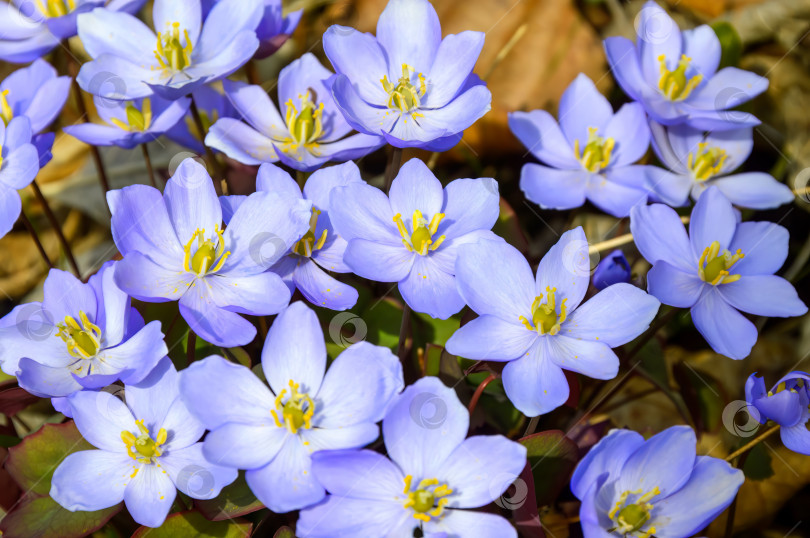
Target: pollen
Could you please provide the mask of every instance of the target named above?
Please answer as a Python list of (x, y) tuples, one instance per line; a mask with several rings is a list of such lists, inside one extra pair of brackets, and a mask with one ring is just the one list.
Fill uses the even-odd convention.
[(0, 118), (6, 126), (8, 125), (14, 116), (13, 111), (11, 107), (8, 102), (7, 97), (10, 92), (11, 91), (7, 89), (0, 92)]
[(688, 153), (687, 166), (692, 173), (694, 178), (699, 181), (705, 181), (720, 173), (727, 159), (728, 155), (726, 151), (720, 148), (714, 147), (709, 148), (706, 142), (698, 143), (698, 151)]
[[(419, 108), (421, 104), (421, 100), (427, 92), (427, 87), (424, 75), (421, 73), (416, 73), (414, 68), (406, 64), (402, 64), (402, 76), (398, 79), (396, 84), (391, 83), (386, 75), (380, 80), (383, 88), (389, 96), (387, 105), (389, 109), (396, 110), (402, 113), (411, 112)], [(422, 113), (414, 112), (411, 117), (423, 117)]]
[[(136, 425), (140, 431), (138, 436), (129, 431), (125, 430), (121, 432), (121, 438), (127, 448), (127, 452), (131, 458), (141, 463), (157, 463), (157, 458), (162, 455), (162, 451), (161, 446), (166, 443), (168, 435), (166, 430), (161, 428), (155, 438), (151, 437), (148, 429), (144, 424), (143, 419), (136, 421)], [(133, 479), (138, 470), (136, 467), (131, 476)]]
[(445, 216), (442, 212), (434, 214), (429, 222), (424, 217), (420, 210), (415, 210), (412, 217), (410, 231), (403, 221), (401, 214), (397, 213), (393, 218), (394, 223), (395, 223), (401, 236), (403, 244), (409, 252), (415, 252), (422, 256), (426, 256), (429, 251), (436, 251), (446, 238), (444, 234), (434, 240), (434, 235), (436, 235), (440, 224)]
[(75, 9), (75, 0), (46, 0), (43, 4), (43, 0), (37, 0), (37, 6), (42, 14), (49, 18), (63, 17), (71, 12)]
[(598, 136), (596, 127), (588, 127), (589, 135), (585, 146), (580, 153), (580, 143), (577, 138), (574, 142), (574, 152), (575, 156), (585, 169), (593, 173), (597, 173), (606, 168), (610, 163), (612, 152), (615, 146), (615, 140), (612, 138), (606, 138)]
[(428, 522), (433, 518), (440, 518), (443, 514), (445, 507), (449, 501), (446, 497), (452, 494), (453, 490), (446, 484), (440, 484), (437, 478), (422, 479), (413, 491), (413, 475), (408, 475), (404, 478), (405, 486), (403, 492), (406, 496), (403, 503), (403, 507), (407, 510), (412, 510), (412, 514), (413, 518), (424, 522)]
[[(655, 525), (643, 529), (650, 519), (654, 506), (648, 502), (661, 493), (657, 486), (645, 494), (641, 490), (635, 491), (624, 491), (607, 516), (616, 524), (607, 532), (623, 535), (637, 535), (637, 538), (648, 538), (656, 533)], [(631, 496), (637, 496), (633, 502), (627, 502)]]
[(665, 55), (661, 54), (658, 58), (660, 65), (659, 89), (668, 100), (673, 101), (681, 101), (689, 97), (692, 92), (702, 81), (703, 75), (699, 74), (687, 79), (686, 73), (691, 63), (692, 59), (683, 54), (675, 70), (669, 70), (667, 66)]
[(278, 428), (286, 427), (290, 433), (295, 434), (303, 427), (305, 429), (311, 429), (311, 421), (315, 411), (315, 406), (313, 401), (308, 394), (299, 392), (300, 385), (290, 379), (289, 384), (290, 396), (285, 400), (287, 393), (287, 389), (283, 389), (277, 396), (274, 403), (275, 409), (270, 411)]
[(57, 325), (58, 329), (57, 336), (65, 342), (69, 354), (76, 359), (91, 359), (95, 357), (101, 347), (102, 333), (101, 329), (90, 321), (84, 311), (80, 311), (79, 316), (80, 324), (76, 319), (71, 316), (66, 316), (63, 323)]
[(126, 123), (117, 118), (112, 118), (111, 122), (120, 129), (133, 132), (142, 132), (147, 130), (152, 124), (152, 119), (151, 100), (145, 97), (142, 102), (140, 111), (132, 102), (128, 102), (125, 109), (127, 121)]
[(322, 248), (326, 242), (327, 236), (327, 229), (323, 230), (320, 236), (316, 236), (316, 232), (318, 217), (322, 212), (313, 206), (310, 222), (310, 229), (304, 235), (292, 248), (292, 252), (301, 256), (307, 257), (311, 257), (312, 253)]
[(298, 96), (300, 103), (300, 111), (290, 98), (286, 103), (286, 115), (285, 122), (290, 136), (278, 140), (283, 144), (281, 148), (285, 153), (296, 152), (301, 146), (314, 155), (319, 155), (320, 140), (324, 134), (323, 119), (324, 103), (316, 103), (314, 90), (308, 89), (305, 93)]
[[(214, 273), (220, 270), (231, 253), (230, 251), (225, 251), (224, 231), (216, 224), (215, 229), (216, 241), (205, 238), (205, 230), (197, 229), (184, 247), (184, 258), (183, 267), (188, 271), (196, 274), (202, 276), (208, 273)], [(196, 250), (194, 244), (196, 239)]]
[(542, 335), (547, 334), (552, 336), (557, 334), (560, 330), (562, 325), (567, 318), (567, 310), (566, 303), (567, 299), (563, 299), (559, 306), (559, 313), (557, 312), (556, 295), (556, 288), (546, 286), (546, 303), (543, 302), (543, 294), (536, 296), (531, 307), (532, 313), (532, 317), (531, 321), (524, 316), (520, 316), (519, 319), (526, 328), (531, 331), (537, 331)]
[(701, 279), (706, 282), (714, 286), (726, 283), (731, 283), (740, 279), (742, 275), (736, 274), (730, 274), (729, 270), (734, 264), (745, 256), (741, 249), (737, 249), (736, 253), (732, 255), (727, 249), (720, 252), (720, 243), (717, 241), (713, 241), (710, 246), (705, 248), (698, 262), (698, 272)]
[(187, 67), (192, 63), (191, 57), (193, 50), (193, 45), (189, 37), (188, 31), (184, 29), (183, 34), (185, 45), (181, 40), (180, 24), (177, 22), (173, 22), (169, 31), (164, 33), (157, 32), (157, 44), (154, 52), (155, 57), (162, 68), (175, 71), (181, 71)]

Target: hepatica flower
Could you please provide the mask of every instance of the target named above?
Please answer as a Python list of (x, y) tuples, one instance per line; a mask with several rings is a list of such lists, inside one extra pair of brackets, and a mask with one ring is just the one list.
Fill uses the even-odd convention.
[(435, 318), (445, 319), (459, 311), (465, 305), (456, 288), (455, 261), (459, 246), (483, 238), (498, 239), (490, 230), (499, 216), (499, 199), (497, 183), (491, 178), (453, 180), (444, 188), (424, 163), (414, 158), (403, 166), (392, 183), (388, 198), (379, 189), (357, 182), (332, 190), (330, 197), (330, 216), (337, 231), (348, 243), (343, 262), (357, 275), (379, 282), (398, 282), (401, 295), (414, 311), (426, 313)]
[(610, 104), (587, 76), (580, 74), (563, 94), (559, 107), (559, 125), (547, 111), (513, 112), (509, 115), (509, 128), (532, 154), (549, 166), (532, 163), (525, 164), (521, 171), (520, 187), (528, 199), (544, 208), (569, 209), (582, 206), (586, 198), (599, 208), (617, 217), (627, 216), (632, 205), (647, 200), (644, 167), (632, 165), (645, 154), (649, 146), (650, 134), (643, 108), (638, 103), (626, 104), (615, 115)]
[(162, 525), (175, 499), (177, 490), (194, 499), (210, 499), (216, 497), (223, 487), (234, 481), (238, 475), (235, 470), (213, 464), (205, 459), (199, 440), (205, 430), (204, 426), (192, 415), (179, 397), (177, 372), (168, 357), (161, 361), (152, 373), (139, 384), (124, 384), (125, 403), (112, 394), (104, 391), (78, 393), (69, 399), (75, 423), (83, 437), (97, 449), (76, 452), (67, 456), (54, 472), (50, 494), (55, 501), (70, 511), (94, 511), (116, 505), (123, 500), (136, 523), (151, 527)]
[(29, 120), (24, 116), (13, 118), (7, 125), (0, 120), (0, 238), (12, 229), (21, 212), (21, 200), (17, 190), (27, 187), (36, 176), (40, 168), (40, 162), (37, 149), (32, 143), (32, 134)]
[(203, 124), (204, 133), (200, 133), (190, 112), (185, 115), (182, 120), (178, 122), (166, 132), (166, 136), (171, 140), (201, 155), (205, 153), (204, 139), (211, 126), (221, 118), (229, 118), (238, 117), (238, 113), (223, 92), (208, 85), (198, 87), (191, 93)]
[(436, 377), (426, 377), (409, 386), (395, 402), (383, 421), (383, 435), (388, 458), (370, 450), (350, 450), (323, 452), (314, 455), (313, 472), (331, 494), (324, 502), (301, 511), (297, 531), (304, 537), (395, 536), (410, 537), (418, 527), (427, 536), (445, 536), (456, 538), (471, 536), (516, 537), (516, 531), (506, 519), (494, 514), (469, 510), (487, 505), (498, 498), (519, 475), (526, 463), (526, 448), (499, 435), (466, 437), (469, 426), (469, 415), (453, 390), (445, 386)]
[(418, 147), (435, 151), (443, 151), (457, 144), (463, 131), (490, 110), (491, 93), (472, 71), (484, 44), (484, 33), (467, 31), (442, 38), (440, 23), (435, 10), (428, 0), (390, 0), (378, 21), (375, 37), (350, 28), (334, 25), (324, 34), (324, 51), (338, 74), (332, 89), (334, 98), (350, 125), (361, 132), (384, 136), (388, 143), (397, 147)]
[(688, 237), (676, 211), (661, 204), (635, 207), (631, 214), (631, 228), (636, 245), (641, 253), (653, 266), (647, 275), (648, 291), (664, 303), (675, 307), (690, 308), (694, 325), (715, 351), (734, 359), (742, 359), (748, 355), (757, 338), (756, 326), (739, 312), (772, 317), (800, 316), (808, 310), (788, 281), (773, 274), (784, 264), (788, 251), (788, 231), (783, 227), (767, 222), (738, 222), (731, 204), (716, 187), (710, 187), (701, 195), (692, 212)]
[(646, 440), (638, 433), (630, 430), (613, 430), (590, 450), (577, 467), (571, 479), (571, 490), (582, 502), (579, 514), (585, 538), (602, 538), (608, 536), (623, 536), (633, 538), (648, 538), (654, 536), (665, 538), (687, 538), (699, 532), (718, 516), (733, 500), (744, 480), (743, 472), (720, 459), (706, 456), (696, 456), (696, 439), (693, 430), (686, 426), (673, 426)]
[[(352, 271), (342, 260), (348, 242), (336, 233), (329, 216), (329, 195), (332, 189), (356, 183), (363, 183), (358, 167), (351, 161), (340, 165), (324, 168), (313, 173), (307, 180), (302, 194), (301, 189), (288, 173), (271, 164), (264, 164), (259, 169), (256, 182), (257, 191), (274, 192), (298, 200), (303, 198), (313, 203), (309, 229), (271, 269), (282, 277), (292, 293), (298, 288), (307, 300), (316, 305), (336, 310), (343, 310), (354, 306), (359, 295), (355, 289), (329, 276), (326, 271), (344, 273)], [(230, 219), (229, 214), (236, 210), (246, 197), (242, 196), (230, 196), (221, 198), (226, 221)], [(277, 245), (268, 241), (267, 248), (275, 251)]]
[(769, 390), (765, 389), (764, 379), (757, 376), (756, 372), (747, 379), (745, 387), (745, 398), (749, 406), (748, 411), (757, 421), (764, 425), (769, 419), (780, 425), (780, 436), (785, 446), (795, 452), (810, 456), (810, 433), (806, 425), (810, 418), (810, 388), (808, 384), (810, 377), (807, 373), (797, 371), (788, 374), (782, 378)]
[[(269, 56), (275, 52), (287, 41), (298, 25), (304, 10), (295, 11), (284, 17), (282, 11), (282, 0), (263, 0), (264, 10), (256, 32), (260, 45), (255, 57), (262, 59)], [(204, 8), (206, 2), (214, 4), (222, 0), (204, 0)]]
[(269, 383), (270, 389), (246, 367), (212, 356), (193, 364), (181, 374), (181, 394), (189, 408), (210, 431), (204, 443), (203, 452), (208, 460), (219, 465), (247, 470), (246, 479), (255, 496), (274, 512), (286, 512), (314, 504), (324, 497), (324, 489), (312, 471), (312, 455), (324, 450), (359, 448), (375, 440), (380, 432), (377, 425), (403, 386), (401, 364), (389, 349), (363, 342), (352, 345), (340, 354), (326, 372), (326, 350), (317, 315), (302, 302), (296, 302), (278, 316), (269, 331), (262, 354), (262, 369)]
[(360, 134), (345, 137), (352, 130), (332, 99), (329, 79), (333, 74), (319, 63), (313, 54), (307, 53), (284, 68), (279, 75), (279, 101), (284, 111), (283, 119), (263, 87), (237, 82), (224, 81), (226, 93), (247, 124), (231, 118), (222, 119), (214, 124), (205, 141), (208, 145), (243, 163), (253, 165), (279, 161), (297, 170), (314, 171), (328, 161), (346, 161), (362, 157), (384, 144), (383, 137)]
[(142, 380), (168, 352), (164, 342), (159, 320), (146, 324), (130, 303), (130, 298), (116, 286), (113, 277), (116, 262), (108, 262), (84, 284), (70, 274), (56, 269), (51, 270), (44, 284), (44, 301), (19, 305), (0, 321), (0, 338), (4, 342), (0, 352), (0, 365), (7, 374), (17, 376), (20, 386), (33, 394), (43, 397), (64, 397), (81, 390), (102, 388), (119, 379), (127, 383), (136, 383)]
[(621, 250), (616, 250), (601, 260), (594, 271), (592, 280), (594, 287), (601, 290), (614, 284), (621, 283), (629, 283), (631, 278), (631, 269), (629, 263)]
[(190, 105), (190, 99), (182, 98), (175, 101), (168, 101), (156, 96), (129, 101), (113, 101), (95, 96), (94, 100), (98, 114), (106, 124), (84, 123), (66, 126), (63, 131), (90, 145), (103, 146), (113, 145), (128, 149), (132, 149), (138, 145), (155, 140), (184, 117)]
[(17, 63), (27, 63), (37, 59), (56, 47), (61, 40), (77, 35), (77, 15), (103, 6), (111, 10), (123, 10), (134, 14), (145, 2), (145, 0), (70, 0), (11, 0), (0, 2), (0, 60)]
[(651, 118), (657, 122), (667, 125), (686, 123), (695, 128), (713, 131), (731, 129), (742, 126), (755, 126), (761, 122), (749, 113), (728, 110), (745, 102), (768, 89), (768, 80), (753, 73), (729, 66), (718, 71), (721, 54), (721, 45), (714, 31), (707, 24), (681, 32), (677, 25), (662, 8), (652, 1), (645, 4), (638, 18), (636, 44), (623, 37), (608, 37), (604, 43), (608, 61), (618, 83), (631, 98), (641, 103)]
[(262, 0), (222, 0), (216, 4), (203, 22), (200, 0), (156, 0), (153, 9), (154, 32), (134, 16), (105, 9), (96, 9), (79, 17), (78, 28), (80, 39), (93, 60), (83, 65), (77, 78), (82, 89), (95, 95), (112, 99), (129, 100), (148, 96), (155, 92), (164, 98), (172, 100), (188, 95), (197, 87), (230, 75), (250, 59), (258, 46), (255, 30), (262, 13)]
[[(227, 228), (223, 229), (221, 208), (210, 177), (203, 167), (192, 159), (185, 159), (167, 184), (163, 196), (157, 189), (137, 184), (107, 194), (112, 216), (112, 235), (123, 258), (116, 268), (115, 278), (118, 285), (132, 297), (149, 302), (179, 301), (180, 312), (194, 332), (212, 344), (229, 347), (246, 344), (254, 338), (257, 329), (238, 314), (268, 315), (277, 313), (289, 303), (290, 293), (279, 276), (266, 270), (307, 231), (311, 214), (310, 204), (302, 200), (292, 200), (273, 193), (255, 193), (249, 196), (232, 217)], [(280, 246), (276, 252), (263, 257), (260, 249), (268, 240)]]
[(685, 205), (690, 194), (696, 201), (709, 185), (714, 185), (736, 206), (758, 209), (769, 209), (793, 201), (794, 196), (790, 188), (780, 183), (769, 174), (761, 172), (732, 173), (748, 159), (753, 147), (752, 127), (709, 133), (683, 125), (667, 127), (652, 123), (653, 147), (657, 155), (670, 171), (651, 166), (647, 168), (651, 187), (662, 201), (673, 206)]
[(447, 352), (470, 359), (506, 362), (502, 376), (504, 388), (510, 401), (527, 416), (536, 416), (553, 410), (568, 400), (569, 388), (563, 370), (569, 370), (597, 379), (612, 379), (618, 373), (619, 359), (611, 349), (632, 340), (648, 328), (660, 305), (658, 300), (630, 284), (619, 283), (606, 288), (581, 305), (590, 281), (588, 246), (582, 227), (565, 233), (540, 261), (535, 278), (527, 261), (515, 248), (501, 241), (484, 240), (460, 247), (456, 267), (456, 278), (461, 296), (479, 316), (456, 331), (447, 342)]

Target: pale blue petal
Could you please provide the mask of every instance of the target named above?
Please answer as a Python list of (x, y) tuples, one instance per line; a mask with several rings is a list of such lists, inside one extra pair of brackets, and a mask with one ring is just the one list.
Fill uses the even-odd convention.
[(412, 270), (415, 259), (418, 255), (406, 249), (403, 244), (393, 245), (374, 242), (363, 239), (353, 239), (349, 243), (344, 254), (344, 261), (355, 274), (374, 281), (385, 282), (397, 282), (406, 278)]
[(167, 182), (164, 193), (164, 198), (168, 213), (180, 242), (184, 244), (192, 238), (196, 230), (205, 230), (209, 237), (216, 227), (222, 227), (222, 213), (220, 203), (215, 191), (212, 179), (203, 165), (191, 158), (187, 158), (180, 164), (175, 173)]
[[(650, 131), (643, 107), (638, 103), (630, 103), (622, 106), (612, 117), (605, 126), (604, 131), (597, 134), (609, 138), (613, 138), (616, 144), (612, 153), (609, 165), (614, 168), (634, 163), (644, 156), (649, 148), (650, 140)], [(580, 141), (580, 147), (584, 148), (587, 138)]]
[[(392, 245), (401, 245), (401, 238), (393, 220), (394, 213), (388, 199), (382, 191), (366, 184), (357, 182), (347, 186), (335, 188), (331, 191), (329, 208), (331, 220), (337, 232), (346, 240), (350, 241), (355, 238), (360, 238)], [(403, 214), (403, 220), (411, 216)]]
[(660, 498), (664, 498), (676, 492), (688, 481), (696, 460), (696, 440), (695, 433), (689, 426), (673, 426), (651, 437), (627, 459), (616, 481), (616, 487), (618, 492), (641, 490), (646, 493), (656, 487), (660, 490)]
[(489, 230), (497, 222), (500, 211), (498, 185), (497, 181), (491, 178), (478, 178), (476, 179), (458, 179), (449, 183), (444, 191), (444, 202), (442, 210), (445, 216), (437, 231), (437, 235), (446, 235), (447, 239), (452, 239), (477, 230)]
[(510, 129), (513, 133), (527, 149), (531, 153), (539, 160), (553, 167), (563, 169), (574, 169), (579, 170), (581, 166), (574, 154), (573, 148), (567, 141), (555, 119), (545, 110), (535, 110), (528, 112), (513, 112), (509, 114), (508, 121)]
[(441, 27), (436, 11), (428, 0), (391, 0), (383, 11), (378, 20), (376, 31), (377, 40), (385, 51), (388, 62), (388, 73), (390, 81), (400, 77), (402, 73), (402, 64), (408, 64), (418, 72), (429, 73), (441, 41)]
[(712, 180), (711, 184), (718, 188), (733, 204), (742, 207), (757, 209), (772, 209), (791, 202), (796, 198), (793, 191), (786, 185), (777, 181), (769, 174), (762, 172), (748, 172)]
[(55, 470), (51, 482), (50, 497), (69, 511), (96, 511), (116, 505), (124, 499), (124, 491), (130, 479), (132, 458), (127, 454), (119, 452), (109, 452), (101, 450), (86, 450), (69, 454)]
[(248, 470), (246, 474), (246, 480), (251, 489), (258, 499), (274, 512), (283, 513), (303, 508), (315, 504), (325, 496), (325, 491), (315, 478), (312, 471), (312, 463), (309, 453), (297, 436), (289, 436), (277, 455), (267, 466), (259, 469)]
[(238, 475), (238, 470), (212, 464), (204, 456), (202, 450), (202, 443), (197, 443), (181, 450), (173, 450), (160, 459), (161, 465), (179, 490), (193, 499), (211, 499), (217, 497), (223, 488), (234, 481)]
[(516, 319), (513, 324), (491, 315), (484, 315), (467, 323), (458, 329), (446, 343), (446, 349), (451, 354), (474, 360), (483, 360), (506, 361), (518, 358), (526, 352), (539, 335), (536, 331), (530, 331)]
[(527, 163), (521, 168), (520, 187), (528, 199), (546, 209), (555, 209), (560, 210), (577, 208), (585, 204), (586, 186), (588, 181), (589, 173), (580, 169), (568, 170), (559, 170), (532, 163)]
[(124, 495), (124, 499), (128, 512), (137, 523), (149, 527), (158, 527), (162, 525), (176, 496), (177, 490), (168, 473), (156, 465), (152, 464), (143, 464), (127, 486)]
[(608, 480), (615, 480), (620, 473), (625, 462), (634, 452), (644, 444), (644, 438), (638, 433), (634, 431), (621, 429), (612, 429), (606, 436), (593, 446), (584, 458), (580, 461), (571, 478), (571, 490), (578, 499), (583, 500), (587, 492), (596, 482), (599, 477), (607, 472)]
[(712, 288), (706, 290), (696, 304), (691, 309), (692, 318), (695, 326), (714, 350), (733, 359), (742, 359), (748, 356), (757, 339), (757, 331), (755, 325), (727, 303), (716, 289)]
[(789, 234), (786, 228), (770, 222), (743, 222), (738, 225), (729, 248), (730, 252), (735, 253), (739, 249), (745, 256), (734, 264), (732, 273), (746, 275), (764, 275), (773, 274), (781, 268), (787, 258), (789, 243)]
[(192, 331), (207, 342), (223, 347), (234, 347), (249, 344), (256, 336), (256, 327), (238, 314), (217, 306), (212, 290), (205, 280), (197, 279), (179, 300), (179, 311), (188, 324)]
[(446, 36), (439, 46), (429, 74), (427, 75), (430, 85), (427, 93), (422, 101), (422, 106), (430, 108), (436, 108), (444, 106), (459, 92), (475, 65), (484, 44), (485, 34), (481, 32), (465, 31), (458, 34)]
[(548, 338), (549, 359), (560, 368), (578, 373), (592, 378), (605, 380), (612, 379), (617, 376), (619, 365), (619, 359), (608, 344), (600, 341), (574, 338), (560, 334)]
[(454, 276), (443, 271), (440, 266), (428, 257), (416, 255), (413, 259), (413, 265), (408, 275), (399, 282), (399, 290), (406, 302), (414, 311), (425, 313), (436, 319), (446, 319), (460, 311), (464, 306), (465, 302), (457, 290), (456, 280)]
[(287, 428), (280, 428), (270, 421), (262, 424), (255, 424), (226, 423), (209, 432), (203, 444), (203, 452), (208, 461), (215, 464), (240, 469), (257, 469), (265, 466), (277, 455), (286, 439), (290, 435)]
[(389, 198), (392, 212), (401, 215), (404, 221), (408, 221), (418, 209), (429, 223), (433, 215), (442, 210), (444, 195), (441, 183), (420, 159), (414, 158), (404, 164), (390, 186)]
[(520, 358), (507, 363), (502, 374), (503, 383), (507, 396), (513, 405), (525, 415), (531, 417), (547, 413), (565, 403), (569, 396), (569, 389), (568, 382), (562, 370), (551, 359), (551, 350), (546, 338), (540, 339)]
[(569, 313), (578, 307), (584, 297), (590, 282), (590, 263), (588, 249), (589, 245), (581, 226), (564, 233), (557, 242), (550, 248), (541, 261), (537, 269), (536, 280), (536, 295), (547, 297), (550, 289), (556, 289), (556, 304), (560, 305), (565, 301)]
[(792, 284), (783, 278), (775, 275), (753, 275), (743, 277), (735, 282), (718, 285), (717, 289), (721, 296), (732, 306), (740, 311), (755, 315), (773, 317), (794, 317), (803, 315), (809, 310), (801, 300)]
[(698, 300), (705, 286), (709, 285), (700, 278), (697, 272), (697, 268), (690, 272), (685, 272), (671, 265), (665, 261), (659, 259), (647, 274), (648, 290), (650, 294), (666, 305), (682, 308), (691, 308)]
[(683, 41), (684, 54), (691, 59), (690, 67), (703, 76), (704, 80), (707, 80), (715, 74), (719, 65), (721, 58), (721, 46), (719, 38), (713, 29), (707, 25), (702, 25), (692, 29), (684, 30), (682, 35)]
[(118, 398), (108, 392), (103, 391), (97, 392), (84, 391), (74, 394), (70, 399), (74, 422), (84, 438), (90, 443), (96, 447), (117, 453), (126, 454), (127, 450), (125, 445), (121, 438), (121, 431), (139, 432), (134, 417), (128, 407)]
[(695, 271), (698, 258), (692, 251), (685, 228), (677, 213), (672, 209), (662, 204), (653, 204), (648, 206), (640, 205), (632, 209), (630, 227), (636, 246), (647, 261), (653, 264), (659, 260), (663, 260), (684, 271), (688, 272)]
[(605, 130), (613, 116), (613, 110), (609, 102), (596, 88), (593, 81), (581, 72), (567, 88), (560, 99), (559, 108), (559, 121), (562, 131), (572, 148), (577, 140), (580, 148), (584, 148), (589, 138), (589, 128), (596, 128), (599, 136), (607, 136)]
[(205, 278), (205, 283), (209, 285), (216, 305), (236, 313), (259, 316), (276, 314), (285, 308), (289, 303), (291, 297), (288, 288), (277, 274), (270, 272), (266, 272), (247, 276), (213, 275)]
[(361, 33), (354, 29), (337, 25), (333, 25), (324, 33), (323, 40), (324, 51), (338, 74), (345, 75), (363, 100), (368, 102), (382, 105), (387, 101), (388, 97), (382, 86), (379, 79), (388, 72), (386, 56), (375, 37), (367, 33)]
[(499, 538), (517, 538), (517, 532), (510, 522), (502, 516), (491, 513), (452, 509), (447, 511), (444, 517), (430, 522), (424, 525), (426, 536), (438, 538), (444, 536), (471, 538), (487, 538), (495, 536)]
[(329, 275), (311, 259), (304, 258), (299, 261), (293, 275), (293, 280), (296, 286), (308, 301), (315, 305), (334, 310), (345, 310), (355, 305), (358, 298), (358, 292), (354, 288), (335, 279)]

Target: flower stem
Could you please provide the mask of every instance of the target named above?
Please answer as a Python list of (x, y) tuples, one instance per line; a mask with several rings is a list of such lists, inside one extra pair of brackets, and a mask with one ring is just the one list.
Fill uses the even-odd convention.
[(50, 269), (54, 268), (54, 267), (47, 254), (32, 224), (28, 218), (22, 210), (20, 216), (20, 217), (33, 240), (42, 258)]
[(403, 305), (401, 325), (400, 329), (397, 355), (402, 362), (407, 355), (407, 342), (410, 331), (410, 325), (411, 309), (405, 302)]
[(150, 182), (152, 187), (158, 188), (155, 175), (154, 170), (146, 143), (142, 143), (141, 146), (142, 151), (146, 167)]
[(487, 386), (499, 376), (494, 373), (492, 373), (478, 385), (470, 401), (468, 408), (469, 415), (472, 416), (475, 409), (479, 400)]
[[(633, 242), (633, 237), (632, 233), (627, 233), (589, 246), (589, 254), (592, 254), (614, 249)], [(681, 217), (681, 221), (685, 224), (689, 223), (691, 217), (685, 216)]]
[(187, 366), (191, 365), (195, 359), (196, 335), (190, 327), (188, 332), (187, 349)]
[(213, 172), (212, 176), (217, 176), (213, 178), (214, 187), (218, 196), (223, 194), (220, 180), (224, 178), (228, 189), (228, 193), (232, 192), (230, 185), (222, 170), (218, 161), (211, 148), (205, 144), (206, 131), (197, 105), (195, 99), (192, 94), (190, 109), (194, 123), (200, 135), (201, 141), (205, 149), (206, 154), (206, 158)]
[(385, 191), (389, 192), (394, 178), (395, 178), (399, 171), (402, 159), (402, 148), (392, 147), (392, 150), (386, 170), (385, 175)]
[(771, 435), (779, 430), (781, 426), (777, 424), (760, 435), (739, 449), (733, 452), (725, 458), (725, 461), (730, 462), (742, 454), (744, 454)]
[(71, 249), (70, 245), (62, 230), (61, 226), (43, 194), (35, 179), (31, 184), (38, 202), (42, 205), (47, 219), (54, 230), (71, 267), (76, 276), (81, 279), (81, 273)]
[[(729, 508), (724, 536), (726, 538), (731, 538), (733, 531), (738, 496), (736, 494)], [(740, 457), (736, 465), (737, 469), (742, 469), (750, 452), (745, 452)]]

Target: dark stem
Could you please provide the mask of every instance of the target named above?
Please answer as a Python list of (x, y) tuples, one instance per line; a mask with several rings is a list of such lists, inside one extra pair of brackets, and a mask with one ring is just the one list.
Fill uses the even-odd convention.
[(249, 83), (252, 85), (259, 85), (261, 84), (259, 75), (258, 71), (258, 67), (255, 59), (251, 59), (245, 66), (246, 75)]
[(195, 359), (196, 335), (190, 328), (188, 333), (187, 348), (187, 366), (191, 365)]
[(385, 179), (385, 191), (388, 192), (394, 179), (398, 173), (401, 165), (402, 157), (402, 148), (392, 147), (392, 150), (388, 164), (386, 168)]
[(499, 376), (495, 373), (491, 374), (479, 384), (474, 393), (470, 401), (468, 409), (469, 414), (471, 417), (475, 409), (479, 400), (487, 386)]
[(78, 266), (69, 244), (55, 215), (49, 205), (35, 179), (31, 184), (37, 199), (42, 206), (46, 216), (51, 226), (54, 230), (70, 265), (76, 276), (81, 280), (81, 273)]
[(146, 143), (142, 143), (141, 147), (145, 163), (151, 186), (157, 189), (158, 188), (155, 175), (154, 170)]
[(736, 457), (746, 453), (755, 446), (780, 429), (780, 425), (777, 424), (760, 435), (748, 443), (725, 458), (725, 461), (730, 462)]
[[(731, 538), (733, 531), (738, 495), (735, 495), (734, 499), (729, 507), (724, 536), (726, 538)], [(748, 456), (749, 452), (744, 452), (739, 458), (735, 465), (738, 469), (742, 469)]]
[(28, 218), (22, 210), (21, 210), (20, 217), (33, 240), (42, 258), (50, 269), (54, 268), (54, 267), (47, 254), (32, 224)]
[(200, 135), (201, 141), (205, 149), (206, 154), (206, 158), (212, 170), (213, 181), (215, 190), (218, 196), (223, 194), (222, 192), (221, 179), (225, 179), (229, 194), (233, 193), (230, 185), (224, 175), (218, 161), (211, 148), (205, 144), (206, 132), (199, 109), (192, 94), (190, 109), (194, 123)]
[(410, 326), (411, 310), (406, 302), (403, 306), (402, 317), (399, 338), (397, 355), (401, 361), (404, 361), (408, 351), (407, 341), (410, 331)]

